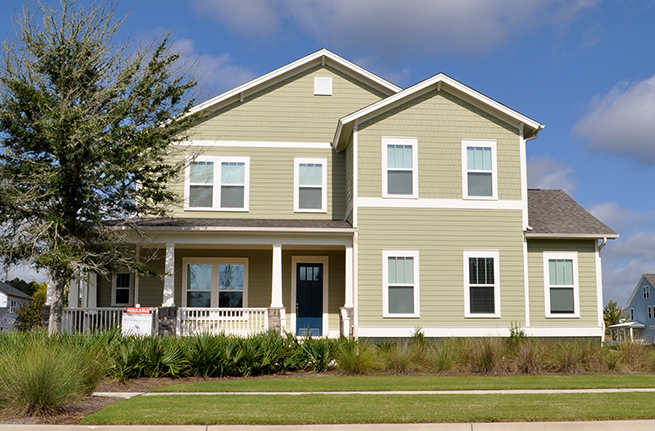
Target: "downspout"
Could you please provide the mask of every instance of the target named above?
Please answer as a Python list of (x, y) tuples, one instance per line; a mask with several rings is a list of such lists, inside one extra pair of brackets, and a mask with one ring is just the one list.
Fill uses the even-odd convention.
[(606, 237), (604, 237), (602, 243), (598, 245), (600, 246), (598, 247), (599, 253), (601, 249), (602, 250), (607, 243), (608, 242), (608, 238)]

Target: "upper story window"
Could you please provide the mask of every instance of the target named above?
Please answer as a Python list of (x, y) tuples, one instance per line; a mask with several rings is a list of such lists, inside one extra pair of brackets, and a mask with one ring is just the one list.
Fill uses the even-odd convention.
[(327, 212), (327, 159), (319, 159), (295, 158), (295, 166), (294, 209), (295, 212)]
[(544, 252), (545, 295), (546, 313), (546, 317), (579, 317), (579, 292), (578, 285), (577, 252)]
[(199, 156), (189, 164), (187, 171), (186, 204), (185, 209), (206, 210), (239, 211), (248, 211), (249, 201), (249, 157), (225, 157)]
[(382, 138), (382, 149), (383, 197), (412, 198), (418, 198), (418, 166), (417, 144), (418, 142), (416, 138)]
[(650, 295), (649, 291), (649, 287), (648, 285), (644, 285), (643, 288), (643, 298), (645, 299), (649, 299)]
[(465, 273), (465, 317), (500, 317), (499, 266), (499, 252), (495, 251), (464, 251)]
[(123, 273), (118, 273), (114, 274), (112, 286), (113, 287), (112, 298), (112, 306), (128, 306), (132, 304), (133, 281), (133, 275), (128, 272)]
[(486, 140), (462, 140), (463, 178), (463, 194), (465, 198), (478, 198), (497, 199), (496, 141)]
[(420, 317), (419, 284), (419, 255), (418, 251), (412, 250), (385, 250), (383, 253), (383, 317)]

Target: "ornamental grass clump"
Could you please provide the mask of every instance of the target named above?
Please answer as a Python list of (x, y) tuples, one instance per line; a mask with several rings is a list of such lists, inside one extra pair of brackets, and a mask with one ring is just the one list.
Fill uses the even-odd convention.
[(43, 332), (32, 332), (21, 334), (3, 334), (1, 338), (0, 361), (0, 407), (11, 414), (45, 416), (60, 412), (68, 405), (85, 396), (90, 395), (105, 374), (106, 368), (103, 360), (105, 356), (99, 346), (93, 343), (77, 340), (70, 336), (55, 335), (51, 337)]
[(355, 339), (347, 339), (343, 337), (338, 342), (335, 351), (335, 360), (338, 366), (338, 370), (345, 374), (354, 375), (367, 374), (378, 369), (379, 365), (376, 353), (376, 348), (365, 342)]

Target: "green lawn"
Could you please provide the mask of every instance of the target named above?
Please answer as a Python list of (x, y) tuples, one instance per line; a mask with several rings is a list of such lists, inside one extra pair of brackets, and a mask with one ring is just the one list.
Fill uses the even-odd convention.
[(394, 395), (384, 394), (356, 395), (327, 395), (323, 394), (297, 395), (171, 395), (148, 397), (136, 397), (116, 403), (84, 419), (81, 424), (284, 424), (384, 423), (460, 422), (603, 420), (636, 419), (655, 419), (655, 393), (605, 393), (599, 394), (482, 395), (465, 394), (457, 395)]
[(350, 391), (431, 390), (475, 390), (508, 389), (572, 389), (595, 388), (642, 388), (655, 387), (655, 374), (602, 374), (598, 375), (564, 375), (508, 376), (491, 377), (487, 376), (324, 376), (287, 377), (283, 376), (264, 378), (236, 379), (189, 383), (159, 387), (152, 392), (291, 392)]

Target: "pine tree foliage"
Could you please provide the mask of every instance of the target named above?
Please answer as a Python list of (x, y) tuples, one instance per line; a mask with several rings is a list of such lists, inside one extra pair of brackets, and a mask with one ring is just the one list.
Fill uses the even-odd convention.
[(84, 6), (75, 0), (63, 0), (56, 10), (40, 2), (35, 13), (27, 7), (15, 22), (17, 40), (5, 43), (0, 63), (0, 249), (8, 264), (29, 260), (49, 272), (53, 289), (50, 330), (57, 331), (60, 325), (62, 296), (67, 283), (84, 270), (105, 275), (116, 267), (142, 269), (130, 251), (127, 238), (139, 233), (136, 221), (141, 217), (163, 217), (177, 196), (168, 186), (183, 172), (185, 162), (179, 150), (186, 129), (195, 118), (189, 114), (192, 103), (190, 92), (196, 83), (179, 64), (179, 56), (170, 50), (168, 39), (144, 48), (115, 40), (122, 21), (116, 19), (111, 4), (106, 2)]

